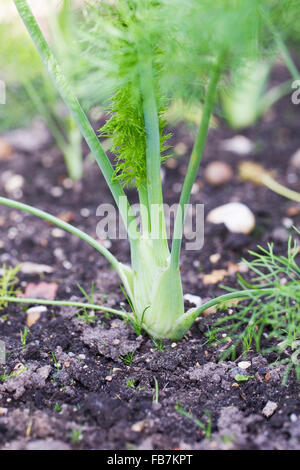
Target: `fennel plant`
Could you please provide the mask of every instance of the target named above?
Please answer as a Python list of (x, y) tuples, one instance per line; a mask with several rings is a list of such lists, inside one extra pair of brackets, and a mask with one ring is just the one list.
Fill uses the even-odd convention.
[[(180, 255), (186, 209), (202, 158), (214, 106), (225, 74), (247, 58), (251, 60), (268, 52), (269, 36), (267, 21), (277, 27), (282, 21), (283, 8), (294, 3), (256, 0), (219, 0), (215, 1), (177, 0), (107, 0), (91, 2), (84, 10), (85, 23), (83, 33), (87, 56), (99, 70), (100, 83), (111, 96), (111, 117), (99, 134), (111, 137), (116, 164), (112, 165), (64, 75), (62, 69), (47, 43), (26, 0), (13, 0), (19, 13), (58, 90), (77, 123), (107, 182), (127, 230), (131, 253), (131, 267), (119, 262), (112, 253), (87, 234), (43, 211), (15, 201), (0, 198), (0, 204), (23, 210), (51, 222), (83, 239), (106, 257), (120, 277), (132, 308), (132, 314), (97, 306), (89, 306), (121, 315), (136, 325), (137, 332), (143, 329), (154, 338), (180, 339), (202, 311), (211, 306), (235, 298), (254, 295), (252, 289), (226, 294), (200, 307), (185, 312), (180, 271)], [(199, 96), (203, 101), (202, 117), (185, 177), (175, 221), (171, 247), (168, 246), (163, 206), (163, 195), (161, 177), (161, 166), (167, 146), (165, 132), (164, 111), (172, 98), (192, 99), (199, 100)], [(139, 229), (124, 190), (128, 184), (135, 185), (140, 200), (142, 225)], [(44, 304), (81, 305), (77, 303), (40, 301)], [(13, 299), (9, 300), (32, 303), (34, 299)]]
[[(21, 100), (23, 109), (17, 122), (13, 122), (14, 126), (28, 121), (28, 115), (32, 118), (37, 113), (45, 122), (56, 144), (62, 152), (69, 177), (74, 180), (82, 179), (83, 169), (82, 144), (82, 136), (74, 119), (62, 105), (60, 98), (47, 73), (39, 56), (26, 32), (20, 31), (18, 24), (9, 23), (0, 25), (1, 53), (0, 62), (2, 78), (8, 83), (8, 100), (11, 106), (3, 110), (4, 126), (6, 120), (11, 124), (12, 118), (8, 114), (16, 115), (16, 101)], [(52, 46), (56, 54), (64, 64), (64, 68), (69, 76), (73, 75), (72, 71), (74, 67), (71, 63), (78, 53), (78, 48), (74, 47), (74, 20), (71, 16), (70, 0), (64, 0), (59, 11), (53, 11), (49, 17), (49, 30)]]
[[(300, 74), (279, 32), (268, 22), (273, 37), (274, 45), (274, 51), (269, 57), (244, 63), (241, 67), (234, 71), (231, 81), (230, 90), (226, 89), (222, 95), (222, 101), (224, 113), (229, 124), (235, 129), (239, 129), (251, 126), (254, 123), (263, 115), (278, 101), (283, 97), (291, 92), (293, 80), (300, 80)], [(272, 87), (267, 90), (268, 83), (275, 59), (281, 57), (291, 75), (291, 79)]]

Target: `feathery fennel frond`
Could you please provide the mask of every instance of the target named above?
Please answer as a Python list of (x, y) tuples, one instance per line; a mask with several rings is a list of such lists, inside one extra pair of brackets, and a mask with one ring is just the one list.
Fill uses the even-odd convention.
[(160, 2), (154, 1), (146, 2), (142, 0), (118, 1), (113, 3), (106, 0), (100, 3), (92, 4), (86, 13), (89, 29), (87, 36), (89, 45), (87, 51), (95, 60), (98, 56), (105, 74), (104, 81), (109, 82), (111, 87), (110, 94), (110, 104), (107, 110), (111, 113), (111, 117), (100, 131), (100, 137), (109, 137), (112, 143), (111, 150), (116, 157), (115, 178), (119, 179), (125, 186), (134, 181), (137, 187), (146, 180), (146, 133), (144, 120), (143, 103), (140, 84), (140, 63), (145, 60), (145, 55), (150, 54), (153, 72), (153, 79), (159, 111), (159, 120), (161, 149), (161, 155), (167, 149), (166, 142), (170, 135), (164, 135), (165, 121), (163, 117), (164, 102), (157, 78), (160, 68), (157, 58), (160, 54), (159, 42), (162, 41), (162, 32), (155, 26), (155, 30), (151, 26), (157, 16)]
[[(110, 149), (116, 157), (115, 178), (120, 179), (125, 187), (134, 180), (137, 187), (146, 181), (146, 136), (143, 111), (142, 100), (141, 96), (132, 97), (132, 94), (136, 95), (138, 91), (128, 86), (119, 90), (112, 99), (111, 105), (108, 109), (112, 116), (105, 124), (100, 131), (100, 137), (105, 137), (111, 139), (112, 144)], [(162, 110), (160, 113), (160, 127), (161, 155), (168, 149), (166, 142), (171, 135), (164, 135), (165, 123)], [(162, 160), (168, 157), (164, 156)]]
[[(273, 244), (268, 244), (267, 248), (258, 247), (258, 252), (249, 252), (254, 259), (246, 262), (252, 275), (251, 281), (247, 282), (239, 275), (239, 281), (241, 288), (245, 290), (251, 289), (253, 293), (252, 298), (244, 304), (238, 305), (236, 313), (220, 318), (216, 322), (212, 333), (218, 336), (226, 331), (227, 337), (219, 340), (225, 342), (229, 336), (231, 341), (222, 353), (222, 359), (230, 356), (234, 359), (238, 352), (247, 353), (251, 348), (259, 352), (268, 353), (272, 352), (276, 354), (276, 363), (287, 364), (286, 375), (293, 366), (300, 380), (300, 366), (298, 358), (300, 354), (300, 284), (299, 245), (297, 240), (290, 237), (287, 249), (287, 256), (275, 254)], [(235, 289), (228, 289), (233, 293)]]
[(16, 266), (15, 268), (7, 268), (4, 263), (0, 271), (0, 310), (7, 307), (9, 302), (3, 299), (10, 296), (16, 296), (17, 292), (16, 285), (18, 282), (17, 274), (20, 270), (20, 266)]

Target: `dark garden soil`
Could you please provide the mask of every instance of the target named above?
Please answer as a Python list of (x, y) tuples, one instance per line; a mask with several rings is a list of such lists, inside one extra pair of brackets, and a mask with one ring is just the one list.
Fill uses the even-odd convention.
[[(253, 350), (233, 361), (218, 362), (221, 346), (207, 343), (206, 333), (220, 313), (202, 317), (180, 343), (164, 341), (165, 350), (159, 350), (148, 336), (136, 337), (135, 332), (121, 320), (96, 313), (96, 321), (84, 323), (75, 308), (48, 308), (30, 328), (24, 348), (19, 335), (26, 328), (26, 312), (21, 305), (10, 305), (0, 312), (0, 339), (6, 343), (7, 361), (0, 369), (0, 376), (14, 375), (0, 382), (0, 449), (300, 449), (300, 389), (292, 372), (285, 387), (281, 385), (284, 368), (271, 366), (275, 356), (263, 356)], [(285, 253), (288, 234), (286, 227), (293, 224), (300, 227), (300, 206), (284, 199), (264, 188), (240, 182), (237, 175), (237, 165), (241, 160), (250, 158), (277, 172), (278, 179), (292, 189), (299, 190), (300, 171), (290, 166), (290, 157), (300, 146), (300, 107), (292, 105), (289, 97), (284, 99), (256, 125), (242, 133), (256, 145), (248, 157), (222, 150), (221, 143), (237, 134), (231, 130), (219, 118), (219, 128), (211, 130), (192, 202), (205, 203), (205, 212), (230, 201), (241, 201), (255, 213), (257, 225), (252, 235), (231, 234), (223, 225), (205, 224), (205, 245), (200, 252), (184, 251), (182, 255), (182, 272), (184, 292), (207, 299), (222, 293), (217, 283), (204, 285), (202, 275), (234, 265), (247, 255), (248, 251), (273, 240), (279, 253)], [(117, 275), (110, 269), (108, 262), (80, 240), (44, 222), (26, 214), (0, 207), (0, 262), (9, 266), (29, 262), (53, 268), (42, 274), (19, 273), (19, 289), (24, 292), (29, 283), (52, 282), (58, 285), (56, 299), (84, 300), (77, 283), (89, 292), (93, 280), (96, 285), (95, 301), (120, 309), (120, 302), (126, 304)], [(111, 202), (111, 197), (96, 165), (87, 161), (84, 180), (72, 186), (66, 177), (62, 158), (49, 141), (39, 145), (40, 134), (37, 130), (30, 136), (34, 151), (21, 151), (25, 144), (23, 137), (9, 160), (0, 162), (1, 174), (1, 194), (6, 195), (4, 185), (12, 174), (23, 175), (25, 182), (21, 191), (11, 195), (61, 217), (94, 236), (97, 223), (96, 208), (100, 203)], [(172, 141), (173, 146), (186, 147), (186, 158), (172, 160), (164, 169), (166, 202), (175, 203), (178, 199), (178, 183), (182, 183), (192, 143), (191, 134), (180, 124)], [(235, 175), (231, 182), (217, 188), (206, 183), (203, 177), (204, 167), (212, 160), (223, 160), (231, 166)], [(123, 262), (130, 262), (127, 241), (111, 241), (111, 250)], [(206, 437), (201, 427), (174, 409), (177, 403), (211, 429), (211, 436)], [(242, 360), (251, 361), (246, 373), (254, 378), (245, 382), (236, 382), (235, 375), (242, 372), (237, 365)], [(276, 409), (269, 418), (261, 412), (269, 401), (276, 403)], [(235, 275), (229, 275), (222, 281), (228, 285), (237, 285)], [(133, 362), (128, 364), (119, 357), (129, 354)], [(156, 380), (159, 388), (158, 403), (154, 402)], [(285, 80), (285, 72), (279, 68), (277, 74)]]

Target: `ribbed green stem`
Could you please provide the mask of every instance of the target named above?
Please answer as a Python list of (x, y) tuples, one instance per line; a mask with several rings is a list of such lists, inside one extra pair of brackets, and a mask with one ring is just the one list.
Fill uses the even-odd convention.
[[(121, 207), (119, 202), (121, 197), (127, 199), (122, 187), (116, 179), (113, 180), (114, 170), (95, 133), (87, 117), (70, 87), (59, 65), (51, 51), (30, 9), (26, 0), (14, 0), (17, 9), (41, 57), (61, 96), (78, 125), (90, 149), (102, 172), (111, 191), (117, 205), (120, 209), (120, 212), (126, 228), (130, 225), (134, 228), (135, 221), (130, 209), (129, 202)], [(128, 237), (131, 239), (130, 232)]]
[(257, 296), (260, 297), (265, 295), (270, 294), (276, 290), (273, 288), (269, 288), (265, 289), (253, 289), (237, 291), (222, 295), (211, 300), (205, 303), (196, 309), (192, 309), (180, 317), (176, 322), (174, 326), (174, 331), (177, 326), (186, 322), (188, 325), (192, 325), (196, 318), (202, 314), (206, 310), (217, 305), (224, 304), (231, 300), (240, 299), (246, 300)]
[(142, 223), (143, 233), (151, 233), (151, 215), (149, 203), (148, 196), (147, 186), (146, 183), (142, 183), (138, 189), (139, 199), (140, 205), (141, 219)]
[(192, 187), (195, 181), (202, 158), (203, 153), (208, 133), (210, 120), (215, 99), (217, 87), (220, 77), (220, 69), (219, 65), (216, 65), (211, 75), (205, 99), (200, 127), (199, 128), (194, 146), (188, 167), (183, 186), (180, 198), (179, 205), (175, 220), (171, 256), (171, 265), (173, 269), (179, 269), (180, 254), (182, 239), (185, 216), (186, 208), (185, 206), (189, 203)]
[(48, 300), (33, 298), (29, 298), (2, 296), (4, 297), (0, 297), (0, 301), (8, 302), (26, 304), (36, 304), (48, 306), (67, 306), (71, 307), (84, 308), (101, 311), (114, 314), (120, 316), (125, 319), (129, 317), (126, 313), (107, 307), (101, 306), (94, 304), (77, 302), (67, 301), (56, 301)]
[(26, 204), (15, 201), (4, 197), (0, 197), (0, 204), (16, 209), (21, 210), (38, 217), (56, 225), (64, 230), (69, 232), (75, 235), (83, 240), (94, 248), (104, 256), (119, 273), (119, 263), (112, 253), (99, 243), (93, 238), (84, 232), (77, 228), (50, 214), (46, 212)]
[(157, 249), (155, 254), (159, 257), (161, 253), (163, 258), (168, 249), (163, 205), (163, 199), (161, 177), (160, 133), (159, 126), (159, 118), (153, 82), (153, 77), (152, 64), (150, 59), (143, 59), (140, 64), (140, 81), (143, 103), (144, 118), (146, 134), (146, 155), (147, 177), (147, 187), (148, 199), (151, 215), (151, 231), (153, 239), (153, 244)]

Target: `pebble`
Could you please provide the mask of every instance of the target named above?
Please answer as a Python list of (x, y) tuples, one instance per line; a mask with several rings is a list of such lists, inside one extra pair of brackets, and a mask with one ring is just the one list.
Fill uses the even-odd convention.
[(212, 264), (216, 264), (221, 258), (221, 254), (219, 253), (214, 253), (216, 254), (212, 254), (209, 258), (209, 259)]
[(221, 148), (224, 150), (241, 155), (246, 155), (250, 154), (254, 147), (252, 141), (250, 140), (246, 137), (242, 135), (236, 135), (236, 136), (230, 139), (224, 140), (221, 144)]
[(232, 178), (233, 176), (233, 172), (230, 166), (227, 164), (223, 162), (219, 161), (217, 161), (210, 163), (206, 168), (204, 174), (206, 181), (210, 184), (214, 186), (220, 186), (224, 184), (229, 182)]
[(197, 307), (200, 307), (202, 303), (202, 301), (201, 297), (195, 295), (189, 294), (188, 293), (184, 295), (184, 300), (185, 300), (193, 304)]
[(195, 195), (196, 194), (199, 192), (199, 187), (197, 183), (194, 183), (191, 190), (191, 194)]
[(57, 186), (51, 188), (50, 193), (53, 197), (58, 198), (62, 196), (63, 194), (63, 189), (61, 187)]
[(300, 147), (292, 156), (290, 160), (291, 165), (295, 168), (300, 169)]
[(296, 422), (298, 419), (297, 415), (294, 413), (293, 412), (290, 416), (291, 423), (292, 422)]
[(238, 363), (238, 367), (245, 370), (247, 369), (251, 366), (251, 362), (247, 361), (242, 361)]
[(174, 150), (177, 155), (182, 156), (186, 154), (188, 149), (187, 145), (183, 142), (179, 142), (179, 143), (175, 145)]
[(209, 212), (207, 216), (207, 221), (215, 224), (219, 224), (224, 223), (226, 227), (230, 232), (247, 234), (251, 233), (255, 226), (255, 217), (251, 210), (245, 205), (241, 203), (236, 202), (232, 202), (218, 207)]
[(175, 158), (170, 158), (168, 159), (167, 159), (165, 164), (168, 168), (173, 169), (175, 169), (177, 166), (177, 162)]
[(25, 262), (21, 264), (20, 271), (25, 274), (38, 274), (51, 273), (53, 272), (53, 268), (51, 266), (29, 262)]
[(73, 180), (69, 178), (65, 178), (62, 183), (65, 189), (72, 189), (74, 185), (74, 184)]
[(278, 404), (277, 403), (272, 401), (268, 401), (264, 408), (263, 407), (262, 414), (268, 418), (273, 415), (277, 408), (278, 408)]
[(4, 185), (4, 188), (7, 194), (12, 194), (17, 191), (21, 189), (24, 185), (25, 180), (24, 180), (23, 176), (17, 174), (13, 174), (15, 175), (10, 176)]
[(11, 227), (8, 231), (7, 235), (10, 240), (14, 240), (16, 237), (18, 233), (18, 231), (15, 227)]
[(56, 248), (53, 253), (54, 253), (54, 255), (57, 259), (62, 260), (65, 258), (65, 254), (62, 248)]
[(30, 327), (36, 323), (40, 318), (41, 314), (47, 312), (47, 307), (42, 305), (40, 306), (32, 307), (27, 310), (26, 315), (26, 323), (28, 327)]
[(132, 425), (131, 429), (133, 432), (137, 432), (137, 433), (142, 431), (145, 427), (146, 425), (145, 421), (140, 421)]
[(55, 228), (51, 231), (51, 235), (55, 238), (64, 238), (65, 236), (65, 231), (59, 228)]
[(85, 218), (88, 218), (90, 215), (90, 210), (87, 208), (82, 208), (80, 211), (80, 215)]
[(294, 224), (293, 220), (290, 218), (286, 217), (282, 219), (282, 223), (284, 226), (284, 227), (288, 229), (292, 227)]
[(113, 378), (113, 377), (109, 375), (110, 376), (106, 376), (105, 379), (107, 382), (111, 382)]
[(63, 261), (63, 266), (66, 270), (70, 270), (72, 268), (72, 264), (67, 260)]
[(79, 359), (84, 360), (86, 359), (86, 355), (84, 354), (79, 354), (78, 357)]
[(112, 245), (111, 241), (107, 239), (103, 240), (99, 240), (99, 241), (105, 248), (110, 249)]
[(0, 407), (0, 416), (6, 415), (8, 412), (8, 408), (6, 408)]

